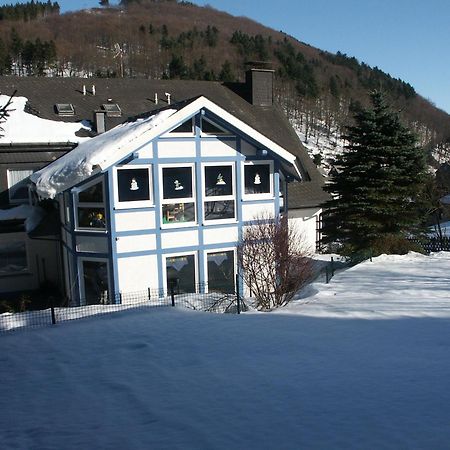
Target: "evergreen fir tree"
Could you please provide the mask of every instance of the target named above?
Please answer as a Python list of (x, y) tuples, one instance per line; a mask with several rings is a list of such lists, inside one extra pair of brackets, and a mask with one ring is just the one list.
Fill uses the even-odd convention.
[(425, 159), (423, 150), (417, 146), (416, 138), (400, 121), (398, 115), (389, 110), (380, 91), (371, 94), (372, 108), (360, 110), (354, 114), (355, 125), (348, 128), (346, 139), (348, 143), (343, 153), (336, 161), (337, 172), (325, 189), (334, 196), (325, 206), (324, 219), (324, 241), (330, 243), (339, 243), (342, 247), (341, 252), (348, 255), (358, 253), (363, 253), (396, 252), (399, 242), (405, 243), (405, 239), (421, 221), (420, 212), (420, 196), (425, 175)]

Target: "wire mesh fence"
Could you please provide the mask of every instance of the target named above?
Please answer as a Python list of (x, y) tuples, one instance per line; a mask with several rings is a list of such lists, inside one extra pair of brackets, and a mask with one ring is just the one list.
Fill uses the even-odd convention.
[(18, 329), (42, 327), (98, 315), (109, 314), (125, 310), (152, 307), (179, 307), (208, 312), (221, 313), (232, 313), (237, 314), (248, 309), (247, 305), (237, 291), (228, 287), (222, 289), (215, 287), (214, 289), (203, 283), (194, 286), (193, 292), (184, 292), (174, 286), (170, 290), (148, 289), (144, 291), (110, 294), (105, 293), (94, 298), (82, 299), (77, 305), (55, 306), (39, 310), (23, 310), (19, 312), (6, 312), (0, 315), (0, 333)]

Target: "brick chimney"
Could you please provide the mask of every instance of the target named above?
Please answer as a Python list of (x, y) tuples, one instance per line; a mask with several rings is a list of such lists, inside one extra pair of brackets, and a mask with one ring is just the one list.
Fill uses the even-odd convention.
[(256, 106), (273, 106), (273, 80), (274, 70), (253, 68), (246, 71), (246, 83), (248, 87), (250, 95), (250, 103)]

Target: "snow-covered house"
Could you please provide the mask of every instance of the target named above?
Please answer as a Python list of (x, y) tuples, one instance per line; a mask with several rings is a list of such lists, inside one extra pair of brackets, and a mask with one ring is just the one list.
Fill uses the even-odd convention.
[[(176, 283), (179, 290), (192, 291), (197, 283), (208, 283), (209, 287), (233, 288), (236, 265), (236, 246), (244, 226), (262, 212), (277, 214), (292, 204), (291, 217), (303, 228), (305, 237), (313, 248), (316, 237), (316, 223), (323, 199), (322, 180), (283, 113), (272, 104), (272, 71), (252, 70), (246, 84), (230, 86), (206, 82), (132, 80), (95, 80), (95, 87), (80, 79), (40, 80), (41, 89), (61, 95), (60, 103), (53, 94), (48, 100), (39, 99), (40, 108), (36, 108), (31, 91), (23, 94), (29, 98), (28, 105), (46, 119), (58, 113), (58, 107), (73, 113), (52, 118), (70, 122), (87, 118), (89, 109), (93, 114), (93, 127), (98, 136), (81, 143), (76, 148), (31, 176), (36, 185), (36, 192), (42, 198), (57, 198), (60, 209), (63, 278), (66, 296), (77, 303), (102, 301), (120, 292), (125, 302), (128, 293), (150, 289), (166, 291), (171, 283)], [(27, 91), (27, 80), (14, 79), (14, 87)], [(108, 131), (112, 122), (124, 122)]]

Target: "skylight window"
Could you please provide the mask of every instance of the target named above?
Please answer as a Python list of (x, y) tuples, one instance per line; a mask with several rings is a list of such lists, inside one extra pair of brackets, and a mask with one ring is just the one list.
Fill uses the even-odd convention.
[(59, 116), (74, 116), (75, 112), (73, 104), (67, 103), (57, 103), (55, 106), (56, 111)]
[(121, 109), (118, 104), (114, 103), (108, 103), (102, 105), (103, 108), (106, 112), (107, 117), (121, 117), (122, 113)]

